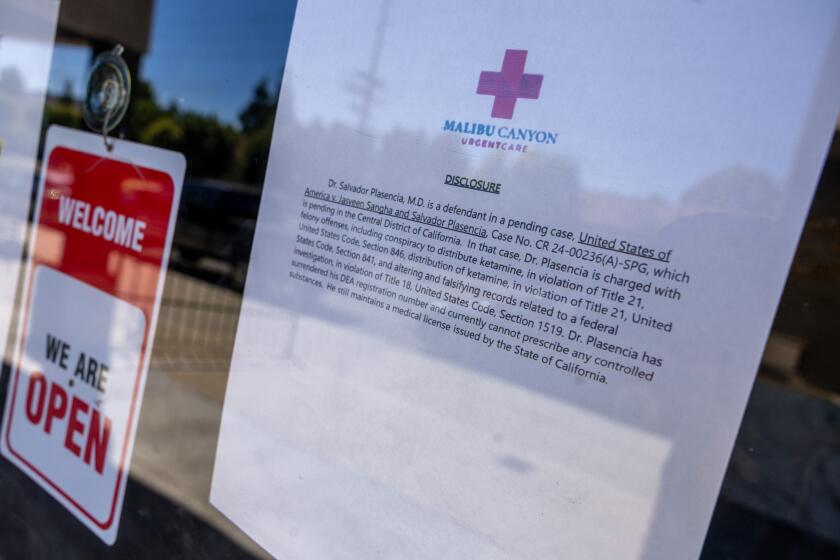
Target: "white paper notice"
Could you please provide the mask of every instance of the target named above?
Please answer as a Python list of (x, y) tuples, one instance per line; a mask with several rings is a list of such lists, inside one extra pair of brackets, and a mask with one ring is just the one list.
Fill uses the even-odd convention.
[(28, 209), (34, 184), (37, 152), (59, 6), (58, 0), (3, 0), (0, 4), (0, 343), (5, 348), (20, 264)]
[(668, 1), (421, 2), (368, 0), (342, 5), (322, 0), (299, 1), (223, 415), (210, 501), (269, 551), (280, 558), (683, 559), (698, 556), (759, 360), (837, 117), (840, 3), (825, 1)]

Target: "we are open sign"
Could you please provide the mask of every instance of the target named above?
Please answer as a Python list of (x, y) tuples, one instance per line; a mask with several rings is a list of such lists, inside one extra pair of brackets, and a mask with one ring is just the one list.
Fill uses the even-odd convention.
[(184, 157), (177, 153), (119, 141), (111, 152), (105, 149), (101, 136), (52, 126), (48, 132), (28, 259), (11, 376), (2, 430), (2, 453), (58, 500), (109, 545), (115, 541), (117, 531), (177, 209), (185, 165)]

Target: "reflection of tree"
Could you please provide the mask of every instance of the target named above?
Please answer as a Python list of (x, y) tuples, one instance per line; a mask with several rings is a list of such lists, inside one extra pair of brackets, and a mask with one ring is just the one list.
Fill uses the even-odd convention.
[[(270, 143), (278, 90), (270, 88), (267, 80), (262, 80), (255, 86), (252, 97), (245, 105), (239, 116), (241, 126), (238, 130), (234, 126), (220, 122), (216, 116), (181, 109), (175, 103), (165, 106), (158, 100), (151, 84), (141, 80), (134, 83), (128, 114), (118, 134), (125, 138), (183, 153), (188, 161), (187, 174), (194, 177), (209, 177), (260, 185), (264, 174)], [(58, 124), (74, 128), (84, 128), (80, 103), (66, 94), (48, 100), (45, 115), (45, 125)]]
[(780, 202), (780, 193), (778, 188), (770, 177), (764, 172), (737, 166), (732, 166), (706, 177), (685, 193), (682, 198), (683, 205), (705, 211), (747, 213), (753, 215), (774, 216)]
[(261, 80), (254, 89), (252, 100), (246, 106), (239, 115), (243, 136), (243, 143), (241, 167), (241, 180), (247, 183), (259, 184), (264, 176), (269, 150), (278, 95), (277, 91), (271, 91), (266, 80)]
[(251, 132), (262, 128), (273, 121), (273, 116), (276, 105), (276, 92), (270, 91), (267, 80), (263, 79), (258, 83), (254, 89), (252, 99), (239, 114), (239, 118), (243, 132)]
[(140, 81), (134, 88), (124, 131), (128, 138), (137, 139), (142, 142), (181, 152), (187, 157), (188, 175), (236, 178), (236, 132), (231, 126), (220, 123), (217, 117), (179, 109), (174, 103), (165, 108), (159, 103), (151, 86), (146, 82)]
[(10, 94), (17, 94), (23, 91), (23, 81), (17, 68), (13, 67), (2, 68), (0, 72), (0, 89)]

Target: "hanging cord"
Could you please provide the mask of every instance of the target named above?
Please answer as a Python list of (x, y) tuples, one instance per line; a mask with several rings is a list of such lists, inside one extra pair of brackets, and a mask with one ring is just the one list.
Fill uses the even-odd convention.
[(112, 110), (109, 110), (106, 114), (104, 120), (102, 132), (103, 138), (103, 142), (107, 151), (112, 152), (114, 146), (113, 142), (109, 140), (108, 133), (108, 122), (110, 118)]

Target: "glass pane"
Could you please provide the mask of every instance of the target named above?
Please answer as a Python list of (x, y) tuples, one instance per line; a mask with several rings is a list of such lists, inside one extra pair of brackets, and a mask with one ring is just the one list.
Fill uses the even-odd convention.
[[(53, 46), (34, 32), (0, 29), (0, 125), (23, 122), (16, 130), (43, 154), (47, 129), (51, 124), (88, 131), (83, 115), (88, 72), (96, 56), (120, 44), (133, 81), (127, 115), (110, 136), (184, 154), (186, 169), (117, 540), (112, 547), (104, 544), (55, 500), (7, 460), (0, 458), (0, 558), (107, 557), (264, 558), (270, 555), (208, 502), (224, 401), (278, 105), (297, 3), (293, 0), (253, 0), (248, 2), (123, 0), (119, 2), (61, 0)], [(840, 558), (840, 379), (836, 368), (840, 323), (840, 141), (835, 133), (752, 391), (702, 553), (702, 559)], [(323, 60), (323, 67), (347, 76), (347, 93), (358, 101), (346, 109), (359, 119), (356, 132), (365, 130), (378, 93), (375, 55), (366, 71), (332, 67), (332, 60)], [(2, 202), (10, 190), (0, 194), (0, 239), (17, 255), (24, 215)], [(12, 310), (0, 306), (0, 321), (18, 315), (24, 277), (14, 264), (0, 270), (17, 296)], [(44, 107), (30, 84), (37, 81), (38, 51), (51, 55)], [(34, 21), (40, 12), (26, 12), (23, 2), (0, 0), (0, 18)], [(0, 389), (0, 403), (5, 403), (16, 324), (12, 319)], [(32, 226), (36, 185), (2, 167), (6, 180), (33, 192), (28, 221)], [(735, 168), (739, 182), (761, 194), (763, 178)], [(137, 272), (123, 268), (112, 280), (129, 282)], [(0, 136), (0, 158), (9, 157), (11, 142)], [(329, 136), (328, 123), (314, 122), (310, 128)], [(714, 178), (695, 187), (714, 194)], [(374, 36), (347, 47), (369, 49)], [(406, 73), (419, 80), (411, 60), (405, 61)], [(390, 0), (382, 1), (382, 21), (386, 23)], [(11, 68), (11, 56), (32, 62)], [(712, 9), (714, 2), (696, 2), (698, 10)], [(510, 469), (528, 469), (511, 457)], [(302, 98), (316, 93), (295, 91)], [(540, 9), (524, 3), (521, 10)], [(503, 29), (505, 22), (488, 22)]]

